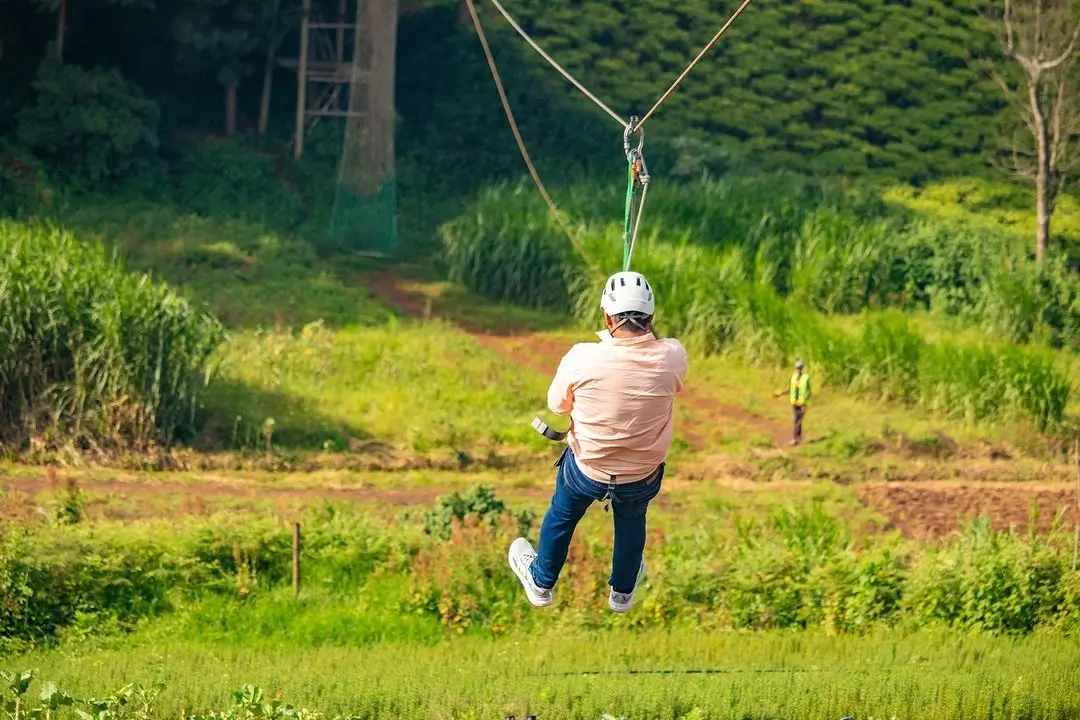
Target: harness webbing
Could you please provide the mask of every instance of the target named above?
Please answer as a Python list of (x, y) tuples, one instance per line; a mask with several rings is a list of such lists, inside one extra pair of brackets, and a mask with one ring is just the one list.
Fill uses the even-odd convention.
[[(629, 270), (637, 234), (639, 230), (646, 195), (650, 178), (642, 154), (644, 135), (640, 128), (635, 129), (640, 138), (636, 148), (630, 147), (630, 137), (638, 123), (636, 117), (632, 117), (624, 132), (624, 150), (628, 163), (627, 188), (624, 219), (624, 238), (623, 271)], [(640, 187), (640, 197), (637, 195)]]

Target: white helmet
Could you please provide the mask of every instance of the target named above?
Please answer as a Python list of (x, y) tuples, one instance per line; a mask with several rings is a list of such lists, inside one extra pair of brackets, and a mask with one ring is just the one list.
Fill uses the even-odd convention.
[(653, 291), (644, 276), (637, 272), (628, 271), (616, 273), (607, 279), (602, 295), (601, 306), (607, 315), (612, 316), (627, 312), (636, 312), (651, 316), (655, 310), (655, 301)]

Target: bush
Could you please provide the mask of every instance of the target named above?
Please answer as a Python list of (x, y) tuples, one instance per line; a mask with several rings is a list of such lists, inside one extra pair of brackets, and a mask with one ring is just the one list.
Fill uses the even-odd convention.
[(97, 244), (80, 242), (67, 232), (41, 225), (0, 222), (0, 251), (6, 260), (0, 267), (0, 313), (6, 319), (0, 333), (0, 439), (18, 444), (34, 436), (52, 447), (69, 440), (76, 449), (143, 449), (193, 433), (201, 400), (211, 370), (210, 357), (224, 336), (218, 321), (198, 311), (162, 283), (153, 283), (149, 277), (130, 275)]
[(242, 218), (284, 231), (293, 228), (302, 217), (303, 207), (302, 199), (296, 189), (278, 175), (276, 158), (247, 145), (242, 137), (227, 140), (205, 139), (182, 148), (173, 168), (177, 181), (177, 202), (186, 210), (208, 217)]
[(448, 496), (440, 496), (437, 500), (434, 508), (424, 512), (424, 532), (438, 539), (445, 540), (450, 539), (454, 525), (474, 521), (493, 527), (499, 524), (506, 518), (511, 518), (517, 522), (518, 535), (527, 535), (535, 518), (535, 513), (528, 510), (513, 514), (507, 509), (504, 503), (496, 498), (492, 486), (480, 485), (473, 488), (463, 496), (456, 491)]
[(114, 69), (98, 67), (89, 70), (48, 59), (41, 64), (34, 82), (36, 103), (18, 112), (18, 137), (21, 144), (46, 163), (50, 170), (69, 179), (99, 182), (136, 174), (156, 166), (157, 134), (160, 112), (156, 103), (146, 98), (136, 86), (128, 82)]
[[(767, 629), (823, 627), (834, 633), (866, 633), (878, 627), (940, 625), (1022, 636), (1043, 627), (1070, 634), (1080, 631), (1080, 575), (1072, 571), (1071, 538), (995, 531), (981, 518), (938, 546), (917, 546), (893, 536), (854, 537), (843, 517), (817, 505), (775, 508), (767, 516), (750, 519), (735, 513), (707, 526), (649, 531), (649, 574), (634, 613), (614, 616), (606, 610), (612, 543), (611, 532), (575, 537), (557, 587), (555, 605), (544, 613), (543, 622), (590, 628), (630, 626)], [(185, 520), (55, 526), (32, 532), (8, 527), (0, 537), (0, 651), (52, 644), (65, 636), (132, 628), (143, 620), (216, 598), (225, 610), (234, 603), (278, 603), (290, 581), (290, 525), (272, 517), (237, 518), (227, 514)], [(399, 525), (381, 528), (327, 506), (302, 516), (305, 587), (316, 588), (334, 610), (376, 576), (389, 612), (407, 612), (436, 619), (451, 633), (500, 634), (512, 628), (529, 629), (540, 619), (523, 598), (520, 584), (506, 566), (506, 547), (523, 531), (512, 515), (498, 511), (489, 523), (472, 514), (452, 522), (449, 535), (416, 539)], [(383, 584), (391, 575), (405, 582)], [(296, 611), (289, 595), (289, 615)]]
[[(657, 156), (664, 138), (678, 139), (675, 152), (685, 158), (688, 141), (703, 140), (710, 154), (693, 152), (699, 162), (724, 167), (729, 156), (746, 156), (760, 169), (790, 168), (823, 176), (879, 174), (915, 183), (960, 172), (986, 173), (985, 153), (995, 145), (994, 116), (1005, 104), (990, 79), (970, 69), (964, 58), (994, 49), (991, 28), (966, 6), (935, 0), (923, 7), (870, 0), (840, 5), (781, 4), (747, 11), (657, 114), (647, 138), (646, 154), (655, 173), (664, 168), (689, 175), (698, 168)], [(546, 50), (602, 100), (621, 112), (643, 112), (700, 49), (700, 43), (725, 22), (734, 7), (692, 0), (674, 6), (585, 0), (553, 0), (515, 8), (515, 17)], [(454, 170), (485, 178), (519, 171), (520, 161), (501, 113), (488, 72), (470, 33), (448, 33), (454, 7), (450, 4), (403, 19), (401, 82), (397, 93), (404, 120), (402, 145), (466, 158)], [(512, 105), (532, 155), (554, 169), (539, 168), (545, 177), (585, 158), (617, 174), (619, 130), (506, 28), (488, 31)]]
[[(14, 526), (0, 536), (0, 649), (53, 644), (64, 634), (92, 631), (95, 626), (129, 629), (145, 619), (158, 616), (209, 594), (245, 602), (291, 581), (291, 526), (271, 518), (249, 518), (238, 522), (234, 516), (216, 516), (180, 524), (145, 522), (115, 526), (76, 525), (58, 526), (31, 533)], [(395, 539), (375, 533), (363, 520), (324, 509), (310, 511), (302, 520), (306, 576), (333, 589), (354, 588), (390, 557)]]
[[(1071, 542), (993, 531), (984, 517), (976, 520), (942, 547), (916, 547), (892, 538), (854, 540), (844, 522), (817, 506), (777, 509), (760, 522), (733, 515), (727, 523), (649, 537), (649, 577), (633, 615), (615, 618), (603, 612), (611, 552), (611, 536), (575, 538), (556, 590), (556, 604), (547, 611), (555, 621), (587, 626), (618, 625), (669, 627), (684, 624), (701, 628), (766, 629), (803, 629), (821, 627), (833, 632), (864, 633), (878, 627), (941, 625), (1019, 636), (1043, 627), (1070, 633), (1080, 631), (1080, 582), (1071, 570)], [(510, 622), (530, 627), (531, 615), (524, 613), (520, 585), (505, 567), (505, 548), (512, 536), (508, 522), (494, 527), (458, 526), (450, 539), (425, 546), (412, 562), (410, 610), (437, 617), (451, 632), (498, 631)]]
[(973, 522), (964, 536), (950, 547), (928, 552), (921, 563), (913, 569), (903, 608), (912, 613), (924, 624), (938, 623), (993, 632), (1020, 634), (1031, 632), (1040, 625), (1075, 623), (1080, 607), (1075, 592), (1075, 575), (1064, 561), (1060, 550), (1036, 538), (1025, 541), (1015, 536), (995, 533), (983, 517)]

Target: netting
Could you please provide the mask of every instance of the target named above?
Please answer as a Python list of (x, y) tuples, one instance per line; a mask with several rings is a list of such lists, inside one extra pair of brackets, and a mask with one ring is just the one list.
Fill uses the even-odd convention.
[(357, 0), (357, 29), (349, 95), (349, 113), (345, 123), (344, 137), (331, 219), (330, 234), (342, 249), (381, 254), (393, 254), (397, 248), (397, 195), (394, 140), (395, 120), (394, 78), (398, 11), (397, 0)]

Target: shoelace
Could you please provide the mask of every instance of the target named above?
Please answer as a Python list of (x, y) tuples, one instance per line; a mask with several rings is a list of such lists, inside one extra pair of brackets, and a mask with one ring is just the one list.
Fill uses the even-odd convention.
[(548, 593), (549, 590), (537, 586), (535, 581), (531, 576), (531, 566), (536, 557), (536, 554), (531, 552), (524, 552), (521, 557), (525, 567), (525, 573), (527, 577), (534, 589), (543, 595)]

